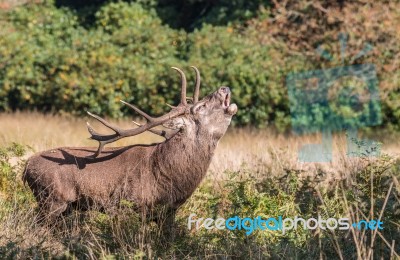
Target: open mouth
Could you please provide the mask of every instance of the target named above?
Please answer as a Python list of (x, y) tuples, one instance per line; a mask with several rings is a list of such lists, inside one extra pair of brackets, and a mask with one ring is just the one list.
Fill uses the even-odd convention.
[(227, 93), (225, 97), (225, 99), (223, 103), (224, 107), (224, 108), (228, 108), (230, 104), (231, 93)]

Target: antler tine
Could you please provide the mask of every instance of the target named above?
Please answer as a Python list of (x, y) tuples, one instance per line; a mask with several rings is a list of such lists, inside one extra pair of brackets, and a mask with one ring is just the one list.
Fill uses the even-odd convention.
[[(105, 126), (111, 129), (115, 132), (117, 133), (121, 130), (120, 129), (112, 125), (102, 118), (98, 116), (87, 111), (87, 114), (94, 118), (100, 122)], [(96, 136), (97, 134), (90, 126), (88, 122), (87, 124), (89, 129), (88, 129), (91, 134), (94, 133), (95, 133)]]
[(197, 103), (199, 99), (200, 89), (201, 79), (199, 70), (194, 66), (191, 66), (192, 69), (195, 70), (196, 75), (196, 79), (195, 88), (193, 96), (193, 104)]
[(186, 92), (187, 84), (186, 77), (183, 71), (176, 67), (170, 67), (175, 70), (180, 74), (181, 78), (181, 98), (180, 105), (187, 105), (186, 96)]
[[(90, 139), (96, 140), (99, 142), (99, 146), (96, 152), (91, 156), (88, 157), (91, 158), (96, 158), (101, 152), (104, 146), (108, 143), (115, 141), (118, 136), (118, 134), (117, 133), (110, 135), (102, 135), (98, 133), (93, 129), (89, 123), (90, 122), (87, 122), (87, 126), (88, 130), (91, 135)], [(113, 127), (107, 122), (103, 119), (89, 112), (87, 112), (88, 114), (96, 119), (106, 126), (115, 131), (120, 130), (117, 128)]]
[[(163, 137), (166, 138), (165, 134), (167, 133), (165, 131), (161, 131), (154, 129), (149, 129), (148, 131), (152, 133)], [(141, 125), (142, 127), (142, 125), (135, 121), (131, 121), (136, 125), (140, 127)]]
[[(152, 133), (160, 136), (166, 138), (164, 139), (169, 139), (179, 131), (180, 130), (175, 129), (175, 132), (173, 133), (168, 132), (164, 130), (151, 129), (147, 130)], [(143, 126), (142, 125), (134, 121), (132, 121), (135, 125), (140, 126), (138, 127)]]
[(176, 106), (173, 106), (167, 103), (165, 103), (166, 105), (172, 109), (176, 108)]
[(120, 102), (126, 105), (144, 117), (149, 121), (152, 121), (154, 118), (150, 116), (146, 113), (141, 110), (135, 106), (122, 100), (120, 100)]
[[(90, 125), (91, 124), (87, 123), (88, 130), (91, 135), (90, 138), (99, 142), (99, 146), (97, 152), (90, 158), (95, 158), (100, 155), (105, 145), (116, 141), (123, 138), (137, 135), (142, 133), (156, 126), (161, 125), (171, 119), (181, 115), (185, 113), (187, 107), (181, 106), (172, 110), (168, 113), (164, 115), (157, 118), (154, 118), (147, 115), (148, 123), (142, 125), (137, 128), (124, 130), (114, 126), (102, 118), (89, 112), (88, 111), (88, 115), (94, 118), (107, 127), (113, 130), (116, 134), (105, 135), (97, 133)], [(166, 134), (166, 138), (170, 138), (167, 136)]]

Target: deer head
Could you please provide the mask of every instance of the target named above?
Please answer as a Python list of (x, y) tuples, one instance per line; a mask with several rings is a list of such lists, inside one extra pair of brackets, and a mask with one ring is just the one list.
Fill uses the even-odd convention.
[[(181, 132), (188, 138), (195, 138), (199, 135), (206, 135), (215, 140), (219, 140), (225, 133), (231, 121), (232, 116), (236, 114), (237, 110), (236, 104), (231, 104), (231, 92), (229, 87), (221, 87), (213, 93), (199, 100), (201, 79), (199, 71), (196, 67), (192, 66), (196, 74), (196, 82), (191, 104), (186, 101), (189, 99), (186, 95), (186, 89), (187, 85), (185, 73), (177, 67), (171, 67), (180, 74), (181, 80), (181, 100), (178, 106), (167, 105), (172, 108), (170, 112), (162, 116), (156, 118), (152, 117), (133, 105), (121, 100), (122, 103), (128, 106), (141, 115), (148, 121), (143, 125), (133, 122), (139, 127), (132, 129), (121, 129), (111, 124), (102, 118), (87, 111), (87, 113), (107, 127), (113, 130), (116, 134), (108, 135), (99, 134), (87, 123), (89, 133), (91, 134), (91, 139), (99, 141), (99, 146), (97, 151), (92, 157), (96, 157), (100, 154), (105, 144), (114, 142), (122, 138), (136, 135), (148, 131), (168, 139)], [(162, 125), (169, 128), (173, 131), (161, 131), (152, 128)]]

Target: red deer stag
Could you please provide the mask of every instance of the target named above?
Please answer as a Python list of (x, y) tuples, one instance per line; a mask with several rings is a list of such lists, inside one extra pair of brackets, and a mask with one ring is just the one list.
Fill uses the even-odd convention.
[[(232, 116), (236, 114), (238, 107), (234, 104), (230, 104), (231, 92), (228, 87), (221, 87), (213, 93), (199, 101), (200, 74), (197, 68), (192, 67), (196, 73), (196, 82), (192, 102), (187, 103), (185, 75), (180, 69), (173, 67), (181, 76), (181, 100), (179, 105), (172, 108), (170, 112), (162, 116), (155, 118), (148, 115), (133, 105), (121, 101), (146, 119), (147, 123), (131, 129), (120, 129), (98, 116), (87, 112), (91, 116), (116, 133), (107, 135), (98, 133), (88, 123), (87, 127), (92, 139), (100, 142), (97, 151), (93, 148), (58, 148), (36, 154), (29, 159), (24, 173), (23, 180), (28, 183), (38, 203), (41, 214), (47, 219), (52, 219), (74, 208), (87, 209), (96, 205), (105, 210), (117, 206), (122, 199), (132, 202), (142, 214), (147, 214), (156, 206), (160, 205), (175, 213), (176, 209), (188, 199), (200, 183), (206, 173), (218, 142), (225, 133), (231, 121)], [(164, 136), (164, 142), (147, 145), (137, 145), (115, 148), (104, 148), (105, 145), (123, 138), (137, 135), (146, 131)], [(172, 131), (158, 130), (153, 128), (161, 125), (168, 126)]]

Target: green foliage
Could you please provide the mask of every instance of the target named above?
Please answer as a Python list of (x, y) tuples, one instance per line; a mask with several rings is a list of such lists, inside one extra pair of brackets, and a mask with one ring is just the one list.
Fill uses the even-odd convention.
[[(252, 124), (261, 127), (265, 126), (271, 122), (275, 122), (275, 126), (281, 129), (287, 128), (289, 124), (287, 101), (287, 89), (283, 86), (285, 76), (290, 70), (295, 69), (298, 65), (294, 63), (289, 64), (286, 66), (279, 66), (273, 58), (279, 52), (279, 48), (275, 46), (266, 46), (254, 40), (251, 35), (257, 32), (249, 31), (245, 33), (238, 33), (233, 27), (221, 27), (205, 26), (200, 30), (196, 31), (190, 35), (189, 64), (196, 64), (201, 70), (205, 82), (202, 89), (203, 93), (213, 91), (216, 86), (225, 85), (232, 88), (234, 102), (236, 102), (239, 108), (235, 121), (241, 124)], [(284, 58), (288, 61), (294, 58), (293, 54)]]
[[(281, 129), (287, 128), (289, 123), (286, 93), (286, 89), (281, 86), (285, 75), (291, 67), (283, 67), (275, 66), (272, 57), (280, 50), (273, 47), (264, 46), (251, 38), (252, 31), (241, 33), (232, 28), (206, 26), (189, 35), (163, 25), (153, 9), (145, 9), (138, 3), (117, 2), (102, 6), (95, 14), (96, 20), (94, 28), (84, 28), (79, 23), (77, 14), (66, 8), (57, 9), (50, 4), (25, 6), (14, 10), (6, 15), (11, 24), (8, 33), (0, 39), (0, 86), (0, 110), (28, 109), (35, 108), (42, 111), (65, 112), (82, 115), (86, 110), (113, 117), (120, 117), (127, 114), (128, 110), (121, 111), (120, 99), (134, 103), (152, 114), (161, 114), (165, 109), (165, 103), (175, 103), (179, 95), (179, 83), (177, 75), (168, 68), (172, 66), (187, 66), (193, 64), (201, 69), (203, 81), (202, 95), (215, 90), (220, 84), (232, 87), (234, 100), (240, 108), (236, 122), (240, 124), (252, 124), (262, 127), (272, 122)], [(193, 81), (193, 73), (187, 76), (189, 81)]]
[[(23, 186), (21, 179), (24, 162), (20, 157), (13, 165), (10, 160), (16, 156), (23, 156), (28, 147), (14, 144), (0, 150), (0, 218), (1, 230), (8, 234), (6, 238), (0, 237), (0, 254), (12, 257), (27, 258), (43, 257), (86, 258), (90, 256), (97, 258), (138, 258), (142, 257), (155, 258), (211, 258), (218, 256), (241, 258), (252, 256), (256, 258), (290, 258), (294, 256), (302, 258), (317, 258), (322, 254), (327, 258), (338, 258), (337, 246), (345, 258), (354, 258), (357, 254), (357, 247), (369, 249), (373, 232), (365, 231), (361, 241), (354, 240), (349, 231), (307, 230), (299, 227), (283, 234), (279, 231), (256, 230), (248, 237), (242, 229), (233, 231), (202, 228), (198, 230), (188, 230), (187, 221), (190, 214), (195, 213), (197, 218), (229, 218), (235, 216), (254, 218), (260, 216), (265, 218), (282, 216), (284, 218), (298, 216), (306, 219), (320, 215), (323, 219), (347, 217), (353, 219), (377, 219), (381, 211), (384, 228), (379, 233), (389, 241), (399, 240), (399, 228), (400, 206), (398, 181), (400, 177), (399, 166), (400, 162), (386, 156), (371, 160), (365, 157), (363, 166), (352, 172), (348, 173), (346, 178), (332, 182), (329, 186), (321, 186), (316, 175), (314, 179), (300, 179), (298, 171), (288, 169), (280, 176), (273, 176), (268, 172), (254, 174), (247, 170), (226, 173), (228, 178), (223, 181), (205, 180), (186, 203), (179, 209), (176, 221), (176, 236), (174, 241), (169, 240), (155, 222), (148, 219), (142, 220), (129, 201), (121, 201), (121, 207), (109, 213), (94, 211), (73, 214), (61, 220), (59, 226), (47, 231), (40, 224), (35, 222), (36, 215), (34, 199), (28, 188)], [(391, 252), (381, 239), (375, 239), (374, 244), (374, 256), (387, 257)], [(49, 232), (43, 237), (43, 232)], [(9, 235), (16, 233), (15, 237)], [(398, 252), (399, 246), (395, 246)]]
[(196, 28), (200, 28), (203, 24), (222, 25), (242, 23), (256, 16), (266, 16), (266, 8), (271, 6), (271, 1), (267, 0), (257, 0), (253, 1), (239, 0), (222, 0), (218, 1), (202, 0), (166, 0), (162, 1), (158, 1), (157, 12), (164, 21), (174, 27), (183, 28), (190, 31)]
[(203, 17), (196, 23), (207, 23), (217, 25), (222, 25), (230, 23), (244, 22), (257, 15), (261, 13), (260, 9), (262, 10), (267, 7), (271, 5), (271, 1), (267, 0), (257, 0), (253, 1), (239, 0), (232, 0), (234, 1), (227, 0), (219, 1), (212, 5), (207, 14)]
[[(390, 188), (392, 182), (396, 183), (400, 177), (398, 169), (398, 162), (386, 156), (373, 160), (365, 158), (365, 167), (349, 174), (347, 178), (334, 182), (328, 187), (319, 185), (316, 179), (299, 179), (297, 171), (289, 170), (281, 177), (258, 177), (250, 172), (242, 170), (237, 172), (227, 173), (228, 177), (226, 182), (217, 184), (210, 182), (205, 182), (193, 195), (180, 211), (178, 221), (183, 227), (187, 226), (188, 216), (192, 213), (196, 213), (196, 218), (215, 218), (222, 217), (226, 219), (234, 216), (254, 218), (261, 215), (264, 219), (280, 216), (284, 218), (298, 216), (306, 219), (320, 216), (325, 219), (332, 218), (350, 218), (350, 222), (362, 219), (377, 219), (381, 211), (385, 229), (380, 231), (383, 237), (398, 240), (398, 220), (400, 213), (399, 189)], [(354, 240), (347, 231), (337, 230), (331, 232), (320, 230), (305, 230), (300, 227), (283, 234), (278, 231), (257, 230), (247, 237), (244, 230), (207, 230), (203, 228), (184, 235), (176, 242), (180, 248), (191, 248), (186, 251), (181, 251), (184, 255), (188, 254), (193, 257), (200, 255), (219, 255), (223, 254), (243, 258), (253, 255), (257, 252), (257, 258), (283, 258), (294, 257), (317, 258), (322, 254), (328, 258), (336, 258), (339, 250), (345, 258), (353, 258), (356, 254), (356, 248), (369, 247), (374, 232), (366, 231), (362, 241)], [(384, 244), (383, 240), (375, 240), (376, 256), (390, 255), (390, 250)], [(389, 198), (384, 208), (385, 198)], [(335, 238), (339, 244), (335, 245)]]
[[(0, 110), (36, 108), (45, 111), (68, 112), (81, 115), (87, 110), (116, 117), (122, 116), (120, 109), (119, 99), (131, 101), (153, 113), (161, 113), (165, 102), (172, 103), (177, 93), (178, 84), (170, 88), (176, 77), (167, 69), (170, 64), (180, 65), (176, 57), (178, 53), (177, 46), (182, 38), (181, 34), (161, 25), (160, 20), (137, 4), (118, 3), (106, 6), (98, 11), (98, 30), (88, 30), (76, 24), (77, 17), (70, 12), (52, 7), (32, 5), (28, 7), (16, 9), (8, 15), (18, 29), (0, 39), (0, 63), (5, 64), (0, 73), (0, 84), (5, 87), (0, 89)], [(126, 19), (115, 20), (121, 13), (126, 14)], [(130, 15), (134, 15), (135, 19), (129, 19)], [(46, 23), (51, 16), (51, 23)]]
[(0, 219), (3, 217), (5, 212), (15, 205), (15, 203), (19, 203), (20, 208), (28, 207), (29, 209), (29, 204), (33, 203), (33, 197), (31, 193), (27, 193), (23, 183), (21, 177), (24, 167), (24, 160), (19, 159), (26, 154), (27, 150), (31, 150), (31, 148), (13, 142), (10, 146), (6, 147), (0, 147)]
[[(179, 95), (179, 81), (177, 75), (168, 67), (179, 66), (188, 71), (188, 80), (193, 82), (193, 73), (189, 73), (189, 65), (196, 65), (202, 73), (203, 83), (202, 93), (206, 95), (221, 85), (232, 87), (234, 101), (238, 104), (239, 110), (234, 122), (239, 125), (252, 125), (260, 127), (271, 125), (283, 131), (289, 129), (291, 119), (290, 114), (286, 76), (290, 73), (341, 66), (337, 35), (345, 27), (350, 36), (347, 49), (355, 52), (344, 57), (345, 64), (362, 63), (375, 63), (381, 95), (382, 121), (388, 128), (397, 129), (400, 121), (398, 90), (399, 73), (395, 70), (398, 45), (397, 34), (389, 28), (396, 28), (398, 19), (383, 18), (382, 22), (391, 26), (381, 26), (372, 33), (371, 24), (363, 18), (371, 12), (376, 16), (383, 7), (379, 4), (358, 6), (354, 3), (346, 3), (343, 14), (354, 24), (354, 28), (345, 24), (347, 20), (338, 20), (315, 10), (318, 6), (290, 0), (285, 6), (276, 6), (269, 1), (211, 1), (205, 0), (183, 1), (157, 1), (153, 0), (133, 1), (91, 1), (86, 4), (68, 1), (45, 1), (39, 4), (27, 4), (0, 14), (2, 30), (0, 40), (0, 111), (23, 110), (33, 110), (81, 115), (87, 110), (103, 115), (117, 118), (128, 115), (128, 108), (122, 108), (118, 101), (122, 99), (136, 104), (151, 114), (158, 115), (165, 111), (165, 103), (176, 103)], [(369, 58), (362, 57), (353, 62), (354, 54), (363, 48), (363, 43), (369, 41), (378, 50)], [(331, 53), (334, 61), (329, 63), (319, 58), (314, 49), (320, 44)], [(317, 122), (327, 112), (317, 106), (313, 111), (313, 115), (302, 123)], [(346, 99), (339, 109), (342, 114), (354, 114)], [(351, 16), (346, 12), (360, 6), (360, 17)], [(327, 1), (321, 1), (325, 8), (334, 8), (337, 4)], [(190, 32), (170, 28), (167, 24), (180, 28), (190, 29)], [(390, 12), (396, 18), (400, 13), (391, 7)], [(292, 13), (289, 19), (284, 15)]]

